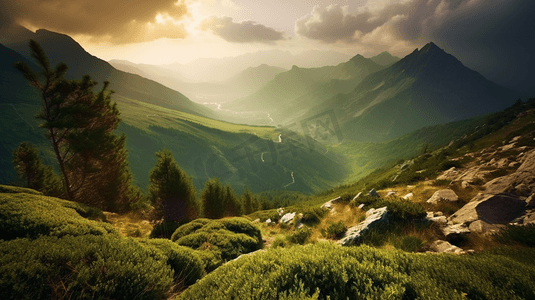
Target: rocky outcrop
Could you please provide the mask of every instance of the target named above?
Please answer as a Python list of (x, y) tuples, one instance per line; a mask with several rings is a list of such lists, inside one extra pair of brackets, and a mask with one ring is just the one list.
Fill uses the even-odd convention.
[(436, 204), (442, 201), (450, 201), (448, 202), (458, 201), (459, 199), (457, 195), (453, 190), (449, 189), (442, 189), (444, 190), (439, 190), (435, 192), (432, 196), (432, 197), (427, 200), (427, 203)]
[[(467, 227), (472, 232), (493, 233), (499, 231), (505, 224), (529, 224), (535, 221), (535, 214), (531, 213), (531, 207), (535, 190), (535, 149), (522, 155), (520, 159), (522, 163), (514, 173), (493, 179), (484, 185), (484, 191), (475, 196), (472, 200), (448, 218), (451, 224), (456, 224)], [(508, 147), (502, 147), (501, 151), (507, 151), (513, 149)], [(505, 160), (501, 164), (506, 165)], [(503, 160), (498, 160), (498, 164)]]
[(376, 209), (372, 208), (366, 212), (366, 219), (360, 223), (348, 229), (342, 239), (337, 242), (341, 245), (346, 246), (357, 245), (361, 243), (362, 237), (367, 231), (384, 226), (384, 224), (388, 222), (387, 213), (388, 212), (387, 207), (384, 207)]

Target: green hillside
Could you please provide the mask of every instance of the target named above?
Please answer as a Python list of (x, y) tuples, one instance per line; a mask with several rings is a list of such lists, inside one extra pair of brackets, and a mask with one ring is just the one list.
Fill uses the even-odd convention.
[(347, 62), (336, 65), (316, 68), (301, 68), (294, 65), (291, 70), (281, 73), (256, 92), (242, 99), (237, 100), (224, 107), (236, 111), (262, 111), (270, 113), (277, 122), (289, 121), (319, 102), (342, 92), (349, 92), (368, 75), (382, 69), (383, 67), (360, 55), (356, 55)]

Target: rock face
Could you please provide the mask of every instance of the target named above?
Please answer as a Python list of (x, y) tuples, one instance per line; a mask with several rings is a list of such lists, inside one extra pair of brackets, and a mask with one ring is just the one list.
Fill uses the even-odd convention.
[(442, 240), (436, 240), (430, 245), (430, 249), (434, 252), (439, 253), (446, 253), (461, 254), (465, 254), (466, 252), (462, 249), (449, 243), (449, 242)]
[(427, 200), (427, 203), (436, 204), (441, 201), (458, 201), (458, 197), (454, 191), (450, 189), (445, 189), (437, 191), (432, 195), (432, 197)]
[(362, 222), (348, 229), (342, 239), (337, 242), (343, 246), (358, 245), (362, 239), (362, 235), (371, 229), (377, 228), (382, 226), (388, 221), (387, 216), (387, 207), (383, 207), (378, 209), (371, 209), (366, 212), (366, 219)]

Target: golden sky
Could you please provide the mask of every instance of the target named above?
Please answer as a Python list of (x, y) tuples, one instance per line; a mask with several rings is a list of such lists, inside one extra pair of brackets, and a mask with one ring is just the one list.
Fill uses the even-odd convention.
[(499, 76), (530, 72), (526, 67), (526, 61), (530, 61), (535, 44), (535, 22), (531, 1), (518, 0), (291, 0), (121, 0), (3, 0), (0, 4), (0, 24), (14, 22), (33, 30), (43, 28), (72, 36), (90, 53), (106, 60), (122, 59), (140, 63), (162, 64), (176, 62), (184, 63), (200, 57), (218, 57), (233, 56), (261, 50), (280, 49), (296, 53), (308, 50), (332, 50), (353, 55), (358, 53), (368, 57), (386, 50), (395, 55), (403, 56), (431, 41), (490, 78)]

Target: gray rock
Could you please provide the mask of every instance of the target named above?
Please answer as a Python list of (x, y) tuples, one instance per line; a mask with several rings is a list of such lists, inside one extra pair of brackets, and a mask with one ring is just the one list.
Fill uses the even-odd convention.
[(362, 203), (362, 204), (359, 205), (358, 208), (361, 209), (366, 205)]
[(442, 240), (436, 240), (430, 245), (430, 249), (434, 252), (439, 253), (443, 253), (462, 254), (466, 254), (466, 252), (462, 249), (454, 245), (453, 245), (446, 241)]
[(377, 197), (380, 197), (376, 190), (373, 188), (368, 192), (369, 197), (370, 196)]
[(525, 190), (531, 194), (531, 193), (535, 192), (535, 149), (525, 154), (522, 165), (513, 173), (509, 175), (503, 176), (495, 179), (488, 182), (484, 185), (485, 189), (485, 193), (490, 194), (497, 194), (514, 191), (515, 187), (521, 184), (525, 184)]
[(448, 201), (452, 202), (454, 201), (458, 201), (458, 197), (454, 191), (450, 189), (444, 189), (442, 190), (436, 191), (432, 196), (432, 197), (427, 200), (427, 203), (436, 204), (441, 201)]
[(287, 223), (293, 220), (296, 214), (295, 212), (291, 213), (288, 213), (281, 217), (280, 222), (283, 223)]
[(515, 195), (509, 194), (487, 195), (480, 194), (448, 218), (454, 223), (464, 224), (468, 224), (477, 220), (482, 220), (490, 224), (507, 224), (516, 218), (520, 216), (525, 209), (526, 202), (521, 200)]
[(367, 231), (384, 226), (384, 224), (388, 222), (387, 213), (387, 207), (383, 207), (378, 209), (371, 209), (366, 212), (366, 219), (360, 223), (348, 229), (342, 239), (337, 243), (343, 246), (357, 245), (361, 243), (362, 237)]
[(490, 224), (481, 220), (476, 220), (469, 225), (469, 228), (470, 232), (484, 233), (491, 234), (496, 233), (502, 229), (500, 227), (496, 225)]
[(450, 240), (458, 237), (461, 235), (469, 234), (470, 232), (469, 228), (464, 224), (455, 224), (453, 225), (449, 225), (443, 228), (442, 227), (442, 231), (447, 240)]
[(403, 195), (403, 199), (407, 200), (411, 200), (414, 196), (414, 195), (413, 193), (410, 193), (406, 194), (404, 197)]
[(266, 224), (271, 224), (272, 222), (272, 220), (271, 219), (267, 219), (266, 222)]

